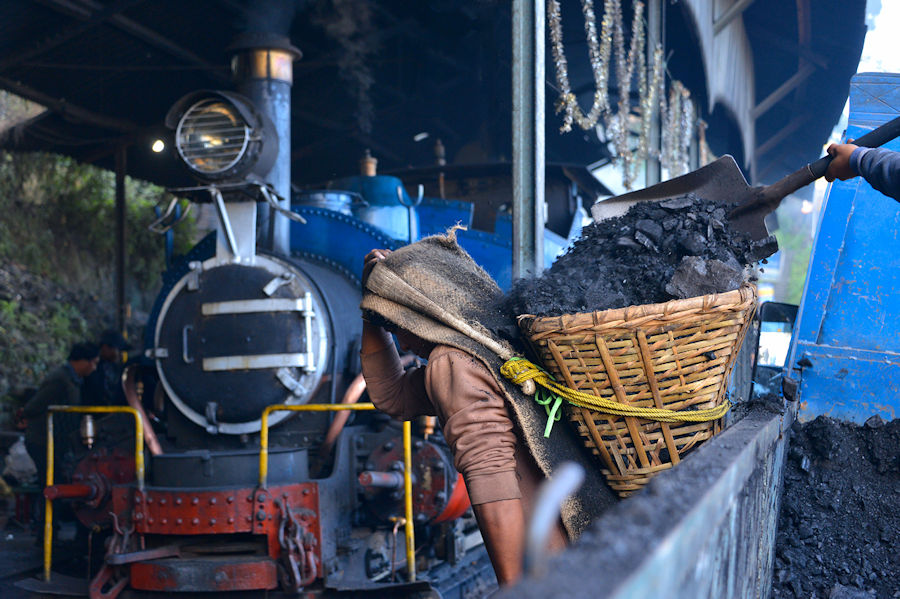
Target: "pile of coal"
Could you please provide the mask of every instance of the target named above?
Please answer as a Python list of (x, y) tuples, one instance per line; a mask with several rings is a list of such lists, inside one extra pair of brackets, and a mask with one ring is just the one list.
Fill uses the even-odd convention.
[(625, 215), (588, 225), (570, 249), (539, 277), (519, 279), (506, 297), (506, 307), (514, 313), (553, 316), (568, 313), (587, 312), (687, 298), (737, 289), (749, 276), (747, 266), (754, 264), (759, 246), (745, 233), (729, 229), (726, 216), (730, 206), (688, 195), (660, 202), (638, 202)]
[(820, 416), (811, 422), (793, 424), (784, 475), (784, 486), (776, 540), (772, 596), (776, 599), (813, 598), (832, 599), (899, 598), (898, 575), (900, 568), (900, 502), (900, 418), (886, 422), (874, 415), (863, 426)]

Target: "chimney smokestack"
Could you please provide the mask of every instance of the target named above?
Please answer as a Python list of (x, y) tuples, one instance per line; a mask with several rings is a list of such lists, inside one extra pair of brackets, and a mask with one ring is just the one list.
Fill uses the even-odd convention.
[[(291, 183), (291, 94), (293, 62), (302, 56), (301, 52), (291, 44), (287, 37), (273, 33), (247, 32), (238, 35), (227, 50), (232, 55), (231, 66), (238, 91), (253, 101), (258, 110), (270, 117), (278, 136), (278, 153), (274, 165), (264, 178), (283, 199), (280, 206), (290, 211)], [(288, 218), (270, 210), (268, 205), (260, 203), (258, 215), (261, 241), (264, 248), (286, 255), (290, 253), (290, 231)]]

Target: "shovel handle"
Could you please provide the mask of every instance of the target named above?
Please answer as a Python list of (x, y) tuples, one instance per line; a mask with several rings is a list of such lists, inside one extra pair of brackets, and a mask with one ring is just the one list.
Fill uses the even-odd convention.
[[(878, 147), (892, 140), (900, 135), (900, 117), (897, 117), (853, 141), (854, 144), (860, 147)], [(832, 160), (832, 156), (826, 156), (806, 166), (814, 180), (823, 177)]]

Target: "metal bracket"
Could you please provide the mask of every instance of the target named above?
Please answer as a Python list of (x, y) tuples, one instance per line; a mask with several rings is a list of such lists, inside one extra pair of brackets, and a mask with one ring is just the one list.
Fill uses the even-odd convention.
[(168, 349), (160, 347), (155, 348), (150, 348), (145, 351), (145, 356), (151, 359), (164, 359), (169, 357)]
[(289, 210), (285, 210), (278, 202), (276, 198), (281, 198), (275, 192), (269, 189), (267, 185), (263, 184), (259, 184), (261, 194), (265, 200), (273, 210), (296, 222), (303, 224), (307, 223), (306, 219), (300, 215)]
[(191, 261), (188, 265), (190, 271), (187, 276), (186, 285), (188, 291), (198, 291), (200, 287), (199, 276), (202, 269), (202, 262), (196, 261)]
[(302, 353), (289, 353), (285, 354), (267, 354), (222, 356), (203, 359), (202, 368), (204, 372), (221, 371), (263, 369), (289, 367), (308, 368), (307, 355)]
[(287, 389), (291, 391), (292, 395), (296, 397), (301, 397), (306, 390), (305, 386), (301, 382), (301, 381), (293, 376), (289, 368), (281, 368), (276, 371), (276, 377)]
[(306, 364), (304, 368), (305, 372), (310, 373), (315, 371), (314, 357), (312, 349), (312, 321), (315, 316), (312, 304), (312, 297), (310, 292), (306, 292), (303, 299), (304, 307), (302, 314), (304, 318), (305, 326)]
[(217, 402), (210, 401), (205, 404), (205, 417), (208, 423), (205, 430), (210, 434), (218, 434), (217, 410), (218, 406)]
[(276, 290), (285, 285), (290, 283), (295, 277), (294, 273), (286, 271), (269, 281), (263, 288), (263, 291), (266, 295), (271, 297), (275, 292)]
[(220, 190), (215, 187), (210, 187), (210, 193), (212, 194), (218, 215), (220, 221), (228, 243), (229, 249), (234, 257), (238, 255), (238, 249), (231, 223), (226, 210), (223, 197)]

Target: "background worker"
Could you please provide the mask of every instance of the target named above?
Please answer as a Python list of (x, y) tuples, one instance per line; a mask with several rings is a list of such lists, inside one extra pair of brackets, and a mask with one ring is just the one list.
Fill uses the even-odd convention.
[(106, 330), (101, 334), (99, 342), (99, 361), (95, 371), (85, 378), (83, 390), (84, 405), (99, 405), (103, 406), (116, 405), (125, 405), (125, 399), (121, 381), (122, 371), (122, 352), (130, 350), (132, 346), (127, 342), (121, 333), (115, 330)]
[[(70, 350), (66, 363), (50, 373), (41, 383), (38, 389), (25, 405), (23, 412), (26, 422), (25, 444), (28, 453), (34, 462), (38, 474), (37, 486), (42, 489), (46, 483), (47, 463), (47, 414), (49, 405), (82, 405), (82, 383), (96, 368), (99, 358), (99, 349), (95, 344), (87, 342), (73, 344)], [(58, 471), (60, 465), (64, 463), (66, 450), (71, 446), (66, 441), (79, 430), (80, 415), (61, 413), (54, 416), (54, 438), (61, 441), (54, 455), (54, 471)], [(39, 539), (43, 536), (43, 527), (39, 525), (42, 519), (44, 502), (39, 498), (35, 504), (33, 512)]]
[[(45, 480), (47, 452), (46, 417), (49, 405), (82, 405), (81, 395), (83, 382), (96, 368), (99, 360), (99, 349), (95, 344), (87, 342), (75, 343), (71, 348), (66, 363), (50, 373), (42, 382), (36, 392), (25, 405), (24, 412), (27, 423), (25, 439), (28, 452), (34, 461), (39, 473), (38, 485), (43, 486)], [(80, 416), (76, 414), (59, 414), (54, 419), (55, 436), (63, 438), (79, 428)]]
[(832, 144), (827, 148), (827, 153), (834, 158), (828, 168), (825, 175), (826, 180), (830, 182), (836, 179), (845, 180), (861, 175), (873, 188), (894, 199), (900, 201), (900, 152), (890, 150), (883, 148), (870, 148), (860, 147), (852, 143)]

